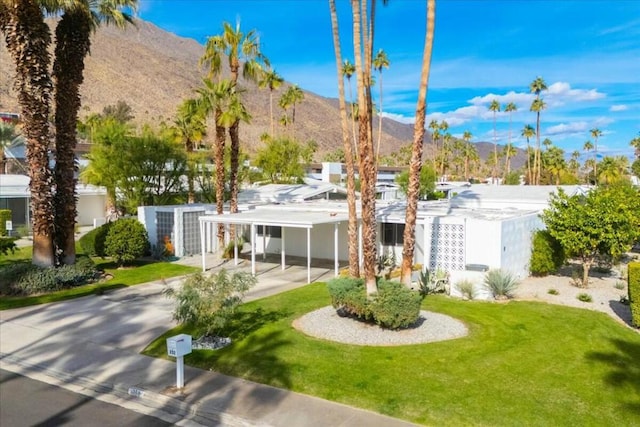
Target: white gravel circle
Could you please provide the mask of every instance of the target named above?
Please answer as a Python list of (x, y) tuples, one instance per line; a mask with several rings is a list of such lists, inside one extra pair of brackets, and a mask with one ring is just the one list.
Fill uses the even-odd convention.
[(468, 330), (464, 323), (447, 315), (421, 310), (420, 319), (414, 327), (394, 331), (384, 329), (374, 324), (365, 323), (351, 318), (339, 316), (331, 305), (309, 313), (295, 320), (293, 326), (304, 333), (313, 337), (348, 344), (368, 346), (393, 346), (417, 344), (455, 339), (468, 335)]

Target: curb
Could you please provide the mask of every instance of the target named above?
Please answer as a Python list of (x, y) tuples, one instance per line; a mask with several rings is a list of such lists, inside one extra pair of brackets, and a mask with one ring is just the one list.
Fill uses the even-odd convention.
[(72, 374), (25, 361), (12, 355), (0, 352), (0, 368), (32, 379), (63, 388), (73, 392), (85, 395), (141, 413), (159, 418), (165, 421), (179, 426), (194, 427), (213, 425), (235, 427), (244, 427), (257, 425), (247, 420), (218, 411), (200, 410), (198, 404), (190, 404), (168, 396), (138, 387), (123, 384), (101, 383), (89, 377)]

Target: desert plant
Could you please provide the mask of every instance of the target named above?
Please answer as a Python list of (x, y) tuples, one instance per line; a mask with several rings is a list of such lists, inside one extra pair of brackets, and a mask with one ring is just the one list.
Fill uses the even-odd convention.
[(628, 299), (630, 304), (632, 317), (632, 324), (636, 327), (640, 328), (640, 262), (633, 262), (628, 264)]
[(112, 257), (117, 264), (121, 266), (143, 256), (148, 252), (150, 247), (146, 230), (142, 224), (135, 218), (121, 219), (115, 222), (110, 226), (105, 239), (105, 251), (106, 255)]
[(546, 230), (539, 230), (534, 233), (532, 245), (532, 250), (530, 262), (530, 273), (534, 276), (545, 276), (555, 272), (561, 267), (565, 260), (564, 252), (559, 242)]
[(460, 281), (455, 284), (456, 288), (461, 294), (463, 299), (473, 300), (475, 297), (475, 291), (474, 284), (470, 281), (465, 279)]
[(424, 268), (420, 273), (418, 280), (419, 288), (419, 292), (423, 297), (429, 294), (447, 292), (449, 275), (446, 271), (438, 269), (434, 272), (430, 272), (428, 268)]
[(589, 303), (593, 301), (592, 297), (590, 294), (584, 293), (580, 293), (575, 297), (580, 301)]
[(199, 273), (191, 276), (186, 280), (181, 288), (177, 291), (170, 287), (165, 288), (164, 292), (167, 296), (175, 299), (176, 305), (173, 314), (174, 319), (180, 323), (191, 325), (199, 335), (210, 336), (219, 332), (228, 322), (240, 304), (247, 291), (257, 284), (257, 279), (248, 272), (236, 272), (232, 274), (223, 269), (209, 277)]
[(626, 284), (622, 281), (616, 281), (615, 285), (614, 283), (614, 288), (620, 290), (626, 289), (625, 288)]
[(509, 272), (499, 269), (491, 270), (486, 273), (484, 280), (485, 287), (491, 292), (495, 299), (500, 300), (508, 299), (512, 297), (515, 290), (519, 284), (518, 279)]
[(553, 295), (559, 295), (559, 291), (557, 289), (551, 288), (547, 291), (548, 294)]
[(238, 249), (239, 253), (244, 244), (244, 240), (242, 239), (238, 239), (238, 241), (232, 241), (227, 244), (224, 249), (222, 256), (222, 258), (226, 259), (230, 259), (234, 258), (235, 254), (235, 248), (237, 244)]

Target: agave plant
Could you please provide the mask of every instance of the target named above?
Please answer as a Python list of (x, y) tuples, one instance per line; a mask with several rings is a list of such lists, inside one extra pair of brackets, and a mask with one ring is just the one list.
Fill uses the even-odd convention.
[(495, 270), (491, 270), (486, 273), (484, 280), (485, 287), (491, 292), (495, 299), (500, 300), (505, 300), (513, 297), (513, 293), (519, 284), (519, 282), (515, 276), (508, 272), (500, 269)]

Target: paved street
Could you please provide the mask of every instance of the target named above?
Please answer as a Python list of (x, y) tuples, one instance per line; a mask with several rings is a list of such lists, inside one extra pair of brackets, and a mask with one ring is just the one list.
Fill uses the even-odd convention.
[(4, 370), (0, 370), (0, 424), (4, 427), (37, 426), (85, 426), (98, 425), (102, 427), (115, 426), (167, 426), (172, 425), (157, 418), (143, 415), (123, 408), (119, 406), (107, 403), (51, 385), (27, 378)]

